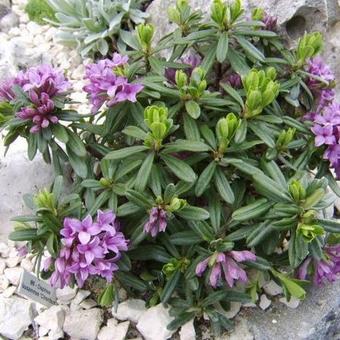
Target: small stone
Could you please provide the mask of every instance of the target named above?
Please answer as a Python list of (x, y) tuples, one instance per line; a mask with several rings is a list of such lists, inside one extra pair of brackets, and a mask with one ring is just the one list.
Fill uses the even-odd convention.
[(2, 275), (0, 277), (0, 292), (2, 292), (8, 288), (10, 283), (9, 282), (8, 278), (6, 276)]
[(11, 28), (18, 25), (19, 24), (19, 20), (17, 15), (13, 12), (11, 11), (1, 19), (0, 24), (0, 30), (4, 32), (8, 32)]
[(85, 300), (81, 302), (79, 306), (85, 309), (89, 309), (97, 306), (97, 302), (95, 300), (91, 299), (85, 299)]
[(271, 296), (275, 296), (281, 294), (283, 292), (282, 287), (279, 286), (275, 281), (271, 280), (263, 286), (264, 292), (269, 295)]
[(4, 260), (0, 259), (0, 275), (1, 275), (3, 274), (6, 267), (6, 264)]
[(16, 267), (20, 262), (20, 257), (18, 256), (14, 256), (16, 257), (9, 257), (6, 259), (6, 263), (7, 267), (12, 268)]
[(193, 319), (183, 325), (179, 333), (180, 337), (180, 340), (195, 340), (196, 338), (196, 334), (194, 325), (194, 321)]
[(62, 289), (56, 289), (56, 296), (59, 302), (64, 303), (68, 303), (75, 297), (77, 292), (77, 288), (72, 288), (68, 286), (67, 286)]
[(72, 302), (72, 304), (78, 305), (90, 295), (92, 293), (89, 291), (80, 289), (77, 293), (75, 297)]
[(146, 310), (145, 303), (143, 300), (134, 299), (130, 299), (123, 302), (118, 305), (117, 311), (116, 313), (113, 307), (112, 310), (112, 315), (119, 320), (123, 321), (128, 320), (133, 321), (131, 322), (137, 323), (142, 315)]
[(9, 287), (3, 291), (2, 295), (7, 298), (11, 297), (15, 292), (16, 291), (16, 287), (15, 286), (11, 286)]
[(271, 300), (269, 300), (265, 294), (262, 294), (260, 298), (260, 300), (259, 305), (262, 310), (266, 310), (271, 304)]
[(58, 329), (54, 331), (52, 329), (48, 334), (48, 338), (49, 340), (53, 340), (64, 339), (64, 333), (62, 329)]
[(8, 257), (10, 250), (9, 246), (4, 242), (0, 242), (0, 253), (1, 257), (6, 258)]
[(48, 330), (57, 331), (58, 329), (62, 329), (64, 323), (65, 317), (65, 313), (64, 309), (60, 306), (55, 305), (47, 309), (36, 317), (35, 320), (39, 325), (47, 329)]
[(128, 297), (126, 290), (124, 288), (120, 288), (118, 291), (119, 301), (125, 301)]
[(152, 307), (142, 314), (136, 326), (136, 327), (143, 337), (147, 340), (165, 340), (171, 337), (174, 332), (167, 329), (168, 324), (174, 319), (170, 316), (167, 309), (161, 304), (157, 305)]
[(128, 331), (130, 323), (131, 322), (127, 321), (117, 324), (115, 319), (109, 319), (106, 326), (101, 329), (98, 335), (98, 340), (124, 340)]
[(272, 323), (275, 324), (277, 323), (277, 320), (276, 319), (272, 319)]
[(95, 340), (98, 334), (101, 325), (103, 321), (103, 310), (96, 308), (92, 308), (94, 309), (71, 311), (66, 314), (63, 330), (72, 338), (77, 339)]
[(223, 315), (229, 319), (231, 319), (236, 316), (239, 312), (241, 307), (241, 303), (239, 302), (234, 302), (234, 301), (230, 303), (230, 309), (227, 311), (225, 311), (224, 310)]
[(18, 286), (20, 281), (21, 273), (22, 275), (22, 268), (18, 267), (14, 267), (16, 268), (6, 268), (4, 271), (4, 273), (6, 277), (12, 285)]
[(0, 334), (8, 338), (13, 339), (17, 339), (21, 337), (24, 332), (29, 326), (32, 322), (33, 318), (33, 303), (27, 300), (17, 297), (3, 298), (5, 297), (0, 296)]
[(300, 302), (300, 300), (294, 297), (291, 297), (289, 301), (284, 297), (280, 298), (279, 301), (283, 303), (288, 307), (294, 309), (295, 309), (299, 306)]
[(42, 337), (48, 334), (49, 330), (47, 328), (40, 326), (38, 331), (39, 337)]
[(26, 258), (21, 261), (20, 266), (26, 270), (26, 271), (31, 272), (33, 271), (33, 265), (32, 261)]

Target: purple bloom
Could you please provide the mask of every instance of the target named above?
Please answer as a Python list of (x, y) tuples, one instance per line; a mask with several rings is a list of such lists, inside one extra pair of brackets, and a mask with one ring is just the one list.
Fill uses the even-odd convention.
[(144, 226), (144, 232), (149, 233), (150, 233), (152, 237), (155, 237), (159, 232), (163, 232), (166, 230), (167, 224), (167, 217), (166, 212), (164, 209), (157, 207), (153, 207), (150, 212), (148, 221)]
[(315, 285), (320, 285), (326, 281), (332, 282), (336, 280), (340, 271), (340, 245), (335, 245), (329, 246), (329, 245), (324, 248), (325, 259), (319, 261), (315, 260), (308, 256), (298, 269), (297, 276), (299, 279), (304, 280), (310, 275), (309, 268), (313, 274), (313, 281)]
[(239, 74), (237, 73), (231, 73), (231, 74), (227, 76), (227, 81), (232, 88), (238, 89), (242, 87), (242, 80)]
[[(250, 261), (256, 261), (256, 255), (250, 251), (231, 251), (224, 253), (217, 253), (199, 263), (196, 268), (196, 275), (200, 277), (207, 270), (208, 265), (212, 267), (209, 278), (210, 285), (215, 288), (216, 288), (219, 283), (222, 279), (222, 274), (229, 287), (233, 287), (234, 281), (238, 281), (247, 282), (248, 279), (245, 270), (241, 268), (238, 264), (239, 262)], [(210, 262), (214, 262), (211, 265)]]
[(325, 127), (315, 124), (312, 128), (312, 132), (316, 135), (315, 142), (315, 146), (319, 147), (320, 146), (324, 144), (331, 145), (335, 143), (336, 142), (335, 137), (333, 134), (333, 127), (331, 126), (323, 126)]
[(126, 101), (137, 102), (136, 95), (144, 89), (143, 85), (136, 83), (129, 83), (127, 77), (121, 76), (121, 72), (117, 71), (128, 62), (128, 57), (119, 55), (118, 53), (115, 53), (112, 60), (108, 59), (101, 60), (94, 64), (90, 64), (86, 66), (85, 79), (89, 80), (89, 84), (84, 87), (84, 91), (89, 94), (92, 106), (92, 112), (96, 113), (105, 102), (109, 107), (121, 102)]
[[(331, 104), (334, 99), (335, 95), (335, 91), (331, 87), (326, 85), (318, 79), (313, 77), (309, 77), (307, 81), (308, 86), (317, 98), (318, 104), (317, 111), (320, 112), (324, 108)], [(317, 57), (310, 59), (308, 63), (308, 67), (307, 71), (312, 75), (316, 76), (330, 83), (334, 81), (335, 77), (334, 73), (333, 73), (328, 65), (324, 63), (323, 59), (320, 57)]]
[[(51, 277), (51, 285), (63, 287), (70, 284), (75, 279), (79, 287), (82, 287), (85, 281), (92, 275), (99, 275), (111, 282), (114, 272), (118, 270), (117, 262), (121, 256), (121, 251), (128, 251), (128, 242), (123, 233), (119, 231), (119, 225), (115, 215), (111, 210), (105, 212), (98, 210), (95, 222), (89, 215), (81, 221), (74, 218), (64, 218), (64, 226), (61, 232), (63, 246), (57, 258), (54, 262), (54, 271)], [(43, 268), (48, 270), (52, 264), (50, 259)]]
[(277, 17), (273, 16), (270, 15), (266, 13), (263, 18), (262, 21), (265, 25), (264, 29), (267, 30), (272, 31), (276, 31), (277, 29)]
[(22, 107), (16, 114), (18, 118), (32, 121), (33, 125), (30, 130), (31, 133), (36, 133), (52, 124), (56, 124), (58, 121), (58, 117), (53, 113), (55, 108), (54, 97), (57, 96), (64, 95), (69, 88), (70, 84), (61, 72), (53, 68), (49, 65), (39, 65), (41, 66), (31, 68), (24, 72), (21, 71), (16, 77), (6, 80), (0, 87), (0, 99), (8, 101), (14, 101), (16, 98), (13, 88), (16, 85), (20, 87), (22, 91), (27, 93), (28, 100), (32, 103), (30, 105)]
[(26, 256), (28, 253), (28, 247), (25, 245), (17, 249), (18, 253), (19, 256), (22, 257)]

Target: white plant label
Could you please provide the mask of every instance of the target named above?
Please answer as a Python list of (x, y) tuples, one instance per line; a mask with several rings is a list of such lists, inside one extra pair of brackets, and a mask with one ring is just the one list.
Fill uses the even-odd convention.
[(45, 282), (41, 281), (35, 276), (28, 272), (24, 270), (21, 276), (20, 283), (18, 289), (18, 293), (34, 301), (49, 307), (56, 304), (56, 294), (55, 289)]

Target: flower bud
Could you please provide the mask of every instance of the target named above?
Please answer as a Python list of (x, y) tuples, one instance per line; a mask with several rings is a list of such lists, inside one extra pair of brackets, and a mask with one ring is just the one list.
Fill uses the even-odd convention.
[(54, 213), (56, 213), (56, 201), (53, 193), (50, 192), (45, 189), (41, 191), (34, 197), (34, 202), (37, 207), (40, 208), (45, 208), (49, 209)]
[(174, 212), (180, 210), (187, 204), (186, 200), (180, 199), (176, 197), (174, 197), (171, 201), (170, 205), (168, 206), (167, 211)]
[(263, 9), (261, 8), (254, 8), (252, 11), (252, 18), (253, 20), (257, 20), (259, 21), (263, 19), (264, 18), (264, 14), (265, 14)]
[(275, 68), (273, 67), (268, 67), (266, 70), (266, 74), (267, 78), (272, 79), (270, 80), (275, 80), (277, 76), (277, 73)]
[(180, 89), (187, 85), (188, 81), (188, 78), (186, 73), (182, 70), (177, 70), (175, 76), (175, 81), (178, 88)]
[(307, 241), (308, 243), (312, 241), (318, 236), (320, 236), (324, 234), (324, 228), (319, 225), (313, 224), (315, 225), (309, 225), (301, 223), (299, 223), (297, 228), (297, 232), (302, 236), (306, 243)]
[(181, 17), (180, 13), (177, 8), (173, 7), (169, 7), (168, 12), (168, 16), (170, 21), (176, 23), (178, 26), (181, 22)]
[(301, 181), (295, 180), (294, 180), (290, 183), (289, 187), (289, 191), (296, 202), (300, 202), (301, 200), (305, 199), (306, 193), (305, 189), (303, 187), (300, 182)]
[(296, 53), (297, 58), (298, 66), (302, 66), (307, 58), (309, 58), (313, 57), (321, 51), (323, 44), (322, 36), (320, 32), (315, 32), (313, 33), (305, 34), (299, 41)]
[(110, 180), (109, 180), (105, 178), (101, 178), (99, 181), (102, 186), (107, 187), (111, 186), (111, 184)]
[(137, 33), (137, 37), (143, 48), (147, 48), (150, 47), (151, 43), (154, 33), (154, 26), (150, 24), (139, 24), (136, 29)]

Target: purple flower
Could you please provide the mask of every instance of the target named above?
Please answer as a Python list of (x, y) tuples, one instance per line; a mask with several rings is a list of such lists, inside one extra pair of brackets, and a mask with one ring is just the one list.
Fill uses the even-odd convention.
[(16, 115), (20, 119), (32, 121), (33, 125), (30, 130), (31, 133), (36, 133), (52, 124), (56, 124), (58, 122), (58, 118), (54, 113), (55, 106), (54, 101), (54, 97), (64, 95), (69, 88), (70, 84), (61, 72), (53, 68), (49, 65), (39, 65), (41, 66), (29, 68), (25, 73), (21, 71), (17, 76), (6, 81), (0, 86), (0, 99), (8, 101), (12, 101), (16, 99), (16, 96), (13, 90), (15, 85), (20, 87), (22, 91), (26, 93), (31, 104), (20, 108)]
[[(61, 231), (63, 247), (54, 263), (54, 271), (51, 277), (51, 285), (56, 286), (63, 287), (70, 284), (75, 279), (79, 287), (82, 287), (85, 281), (92, 275), (99, 275), (111, 282), (114, 272), (118, 270), (117, 262), (121, 256), (121, 252), (128, 250), (128, 242), (123, 233), (119, 231), (119, 225), (115, 215), (111, 210), (105, 212), (98, 210), (96, 219), (94, 222), (89, 214), (81, 221), (74, 218), (64, 218), (64, 226)], [(53, 261), (49, 260), (44, 267), (47, 271), (51, 266)]]
[(242, 87), (242, 80), (239, 74), (237, 73), (232, 73), (227, 76), (227, 79), (226, 79), (230, 86), (236, 89), (238, 89)]
[(210, 285), (215, 288), (222, 280), (222, 274), (229, 287), (233, 287), (234, 281), (238, 281), (247, 282), (248, 279), (245, 271), (238, 264), (239, 262), (250, 261), (256, 261), (256, 255), (249, 251), (231, 251), (224, 253), (217, 253), (200, 262), (196, 267), (196, 275), (200, 277), (207, 270), (208, 265), (212, 267), (209, 278)]
[[(319, 112), (333, 102), (335, 95), (335, 91), (331, 87), (326, 85), (318, 79), (311, 76), (308, 79), (306, 83), (316, 97), (318, 102), (317, 112)], [(323, 59), (320, 57), (316, 57), (309, 60), (308, 65), (307, 71), (312, 75), (321, 78), (327, 82), (334, 82), (335, 76), (328, 65), (324, 63)]]
[(329, 125), (324, 127), (316, 124), (312, 128), (312, 132), (316, 135), (315, 142), (315, 146), (319, 147), (320, 146), (324, 144), (331, 145), (335, 143), (336, 142), (335, 137), (333, 134), (333, 127)]
[(127, 78), (121, 75), (122, 72), (118, 72), (118, 70), (128, 63), (128, 57), (115, 53), (112, 60), (108, 59), (101, 60), (94, 64), (90, 64), (86, 66), (85, 79), (89, 80), (89, 84), (84, 87), (84, 91), (89, 94), (92, 106), (92, 112), (96, 113), (105, 102), (109, 107), (121, 102), (126, 101), (137, 102), (136, 95), (144, 89), (143, 85), (136, 83), (129, 83)]
[(266, 13), (263, 18), (262, 21), (265, 25), (264, 29), (267, 30), (272, 31), (276, 31), (277, 29), (277, 17), (273, 16), (270, 15)]
[(148, 221), (144, 226), (144, 232), (149, 233), (150, 233), (152, 237), (155, 237), (159, 232), (163, 232), (166, 230), (167, 224), (167, 217), (166, 212), (164, 209), (157, 207), (153, 207), (150, 212)]
[(25, 245), (17, 249), (18, 253), (19, 256), (22, 257), (26, 256), (28, 253), (28, 247)]
[(319, 261), (315, 260), (308, 256), (298, 269), (297, 276), (299, 279), (304, 280), (309, 277), (311, 272), (313, 273), (313, 281), (315, 285), (319, 285), (323, 284), (326, 280), (332, 282), (336, 280), (340, 271), (340, 245), (325, 246), (324, 250), (325, 258)]

